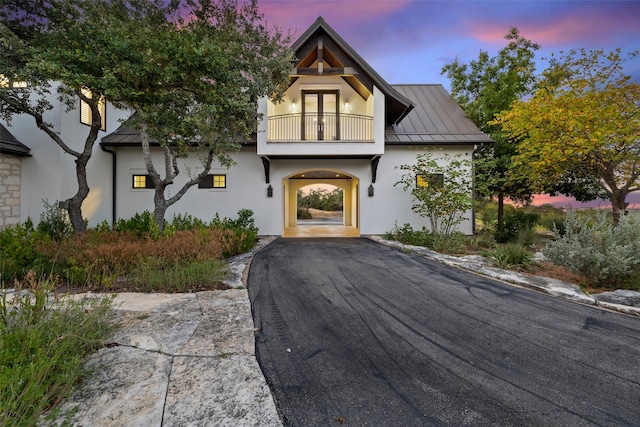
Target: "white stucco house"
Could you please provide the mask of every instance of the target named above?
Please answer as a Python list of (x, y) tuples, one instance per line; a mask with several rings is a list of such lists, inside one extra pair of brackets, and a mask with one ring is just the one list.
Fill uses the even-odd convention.
[[(232, 155), (237, 164), (229, 169), (214, 164), (209, 178), (189, 191), (167, 211), (167, 219), (178, 213), (187, 213), (207, 221), (216, 215), (234, 217), (241, 208), (251, 209), (262, 235), (285, 235), (296, 226), (296, 190), (311, 184), (330, 184), (344, 189), (343, 227), (352, 235), (384, 234), (397, 224), (409, 223), (418, 228), (428, 225), (428, 220), (411, 213), (412, 196), (394, 184), (401, 178), (400, 165), (414, 163), (419, 150), (430, 149), (471, 159), (476, 145), (491, 142), (467, 117), (441, 85), (393, 85), (388, 83), (322, 19), (318, 19), (293, 45), (296, 58), (284, 102), (275, 104), (266, 99), (259, 100), (258, 108), (264, 119), (257, 124), (257, 136)], [(90, 194), (82, 207), (91, 226), (105, 220), (111, 223), (118, 218), (129, 218), (137, 212), (153, 209), (153, 189), (148, 188), (138, 133), (121, 124), (131, 112), (113, 109), (107, 104), (104, 128), (89, 164)], [(72, 157), (64, 154), (28, 117), (16, 117), (5, 130), (24, 147), (20, 154), (0, 152), (1, 157), (20, 155), (19, 218), (38, 220), (44, 200), (63, 200), (75, 193), (77, 186)], [(64, 140), (83, 142), (87, 132), (79, 104), (77, 111), (66, 112), (61, 106), (48, 113), (48, 121), (56, 124)], [(470, 235), (473, 231), (471, 211), (459, 230)], [(188, 179), (183, 167), (174, 186)], [(0, 216), (4, 214), (5, 199), (0, 198)]]

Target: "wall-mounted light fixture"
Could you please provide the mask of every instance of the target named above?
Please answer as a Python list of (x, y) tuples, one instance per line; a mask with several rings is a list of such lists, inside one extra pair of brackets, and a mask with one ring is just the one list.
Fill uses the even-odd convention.
[(344, 103), (345, 110), (349, 110), (349, 104), (350, 106), (348, 98), (345, 98), (345, 105)]
[(368, 188), (368, 195), (369, 197), (373, 197), (374, 195), (374, 188), (372, 184), (370, 184), (370, 186)]
[(273, 189), (271, 185), (270, 184), (267, 188), (267, 197), (271, 198), (272, 196), (273, 198)]
[(290, 109), (293, 113), (297, 112), (297, 108), (296, 99), (294, 96), (291, 100)]

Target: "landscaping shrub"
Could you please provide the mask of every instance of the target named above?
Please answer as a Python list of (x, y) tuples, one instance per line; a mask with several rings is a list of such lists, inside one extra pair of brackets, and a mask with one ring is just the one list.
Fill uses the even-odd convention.
[[(130, 220), (119, 220), (116, 230), (110, 230), (106, 224), (82, 234), (69, 236), (59, 241), (51, 240), (47, 234), (34, 229), (30, 222), (0, 231), (0, 278), (4, 284), (12, 284), (15, 279), (22, 280), (29, 269), (34, 269), (40, 277), (53, 273), (59, 276), (63, 284), (77, 289), (92, 290), (150, 290), (170, 292), (180, 292), (199, 289), (218, 289), (224, 287), (220, 280), (229, 272), (223, 259), (250, 251), (257, 241), (258, 229), (255, 225), (252, 210), (238, 211), (238, 217), (234, 219), (216, 216), (210, 225), (188, 215), (176, 216), (163, 235), (157, 233), (149, 212), (138, 213)], [(152, 284), (144, 283), (148, 278)]]
[(189, 214), (178, 214), (173, 216), (172, 222), (170, 224), (173, 229), (177, 231), (186, 230), (203, 229), (208, 226), (201, 220)]
[(396, 223), (390, 232), (385, 233), (385, 239), (390, 240), (394, 240), (404, 244), (427, 247), (431, 248), (433, 245), (433, 235), (425, 226), (420, 230), (414, 230), (410, 224), (406, 223), (399, 227)]
[(407, 223), (400, 227), (395, 223), (393, 229), (385, 234), (385, 239), (398, 241), (404, 244), (427, 247), (428, 248), (441, 253), (454, 254), (463, 253), (466, 247), (467, 242), (467, 238), (464, 234), (457, 232), (453, 232), (447, 235), (433, 233), (425, 227), (419, 230), (414, 230), (410, 224)]
[(512, 211), (505, 211), (502, 229), (497, 229), (495, 237), (498, 243), (504, 243), (517, 241), (521, 233), (533, 229), (536, 225), (539, 219), (539, 215), (534, 212), (529, 212), (524, 209), (516, 209)]
[(113, 332), (114, 326), (108, 321), (112, 307), (112, 299), (107, 297), (82, 301), (64, 299), (48, 300), (55, 283), (53, 279), (38, 280), (34, 272), (30, 272), (26, 277), (28, 289), (18, 293), (16, 297), (0, 296), (0, 423), (4, 426), (17, 426), (36, 425), (41, 414), (70, 393), (74, 385), (86, 375), (83, 367), (89, 354), (98, 349), (106, 338)]
[(62, 208), (60, 208), (57, 202), (50, 204), (47, 200), (43, 200), (44, 210), (40, 216), (40, 222), (37, 227), (37, 230), (47, 235), (54, 241), (59, 241), (73, 234), (73, 228), (66, 210)]
[[(548, 230), (556, 229), (562, 232), (564, 227), (563, 223), (565, 215), (563, 209), (555, 207), (549, 204), (517, 208), (510, 204), (505, 204), (504, 209), (504, 218), (505, 226), (502, 232), (497, 233), (497, 203), (491, 202), (483, 205), (481, 209), (476, 212), (476, 219), (478, 222), (478, 229), (483, 230), (490, 230), (496, 234), (495, 237), (500, 239), (501, 244), (507, 241), (522, 243), (521, 231), (534, 230), (536, 225)], [(533, 220), (537, 214), (537, 219)]]
[[(228, 254), (237, 254), (244, 235), (238, 236), (234, 231), (211, 228), (206, 229), (177, 231), (174, 235), (159, 239), (139, 236), (136, 232), (101, 232), (89, 231), (82, 235), (71, 237), (58, 244), (52, 244), (47, 249), (51, 257), (55, 256), (59, 259), (56, 270), (67, 284), (77, 287), (85, 287), (93, 289), (116, 289), (126, 284), (135, 286), (138, 291), (142, 285), (136, 278), (143, 269), (149, 270), (149, 260), (154, 260), (152, 264), (159, 272), (166, 272), (189, 264), (212, 260), (221, 260)], [(181, 286), (174, 286), (168, 278), (165, 282), (165, 291), (176, 292)], [(218, 279), (212, 276), (209, 284), (215, 284)]]
[(312, 219), (312, 215), (308, 208), (297, 207), (297, 219)]
[(484, 229), (477, 232), (476, 235), (467, 240), (467, 247), (469, 250), (476, 251), (483, 249), (494, 249), (497, 245), (494, 234), (488, 230)]
[(203, 260), (169, 266), (163, 265), (161, 259), (148, 257), (142, 260), (139, 267), (129, 279), (128, 288), (133, 290), (147, 292), (167, 291), (167, 284), (171, 284), (170, 292), (191, 292), (204, 290), (229, 288), (221, 283), (227, 276), (229, 272), (228, 264), (223, 260)]
[(552, 242), (543, 250), (543, 254), (551, 261), (559, 265), (567, 267), (573, 271), (584, 275), (591, 285), (606, 287), (624, 284), (624, 281), (640, 271), (640, 218), (637, 214), (622, 216), (618, 226), (614, 227), (611, 220), (605, 212), (599, 212), (590, 220), (581, 219), (574, 211), (568, 211), (565, 221), (565, 232), (562, 236), (558, 230), (555, 234), (556, 240)]
[(400, 186), (412, 195), (413, 203), (411, 208), (414, 213), (430, 220), (430, 230), (439, 235), (448, 235), (454, 232), (459, 224), (466, 220), (465, 214), (473, 207), (473, 198), (468, 189), (471, 188), (471, 161), (459, 155), (452, 156), (445, 154), (436, 159), (435, 154), (431, 152), (424, 152), (417, 155), (415, 164), (399, 166), (405, 171), (400, 180), (393, 185)]
[(225, 230), (224, 237), (227, 243), (223, 250), (223, 256), (228, 257), (247, 252), (253, 248), (257, 240), (259, 231), (255, 224), (253, 211), (248, 209), (242, 209), (238, 211), (238, 215), (236, 219), (224, 218), (221, 220), (217, 213), (214, 219), (210, 224), (211, 227)]
[(467, 246), (468, 238), (463, 234), (457, 231), (446, 235), (434, 234), (431, 249), (437, 252), (448, 254), (460, 254), (465, 252)]
[(145, 235), (152, 235), (158, 232), (157, 227), (154, 221), (153, 214), (146, 210), (141, 213), (137, 213), (132, 217), (128, 219), (118, 219), (114, 225), (113, 229), (120, 232), (127, 231), (134, 232), (140, 236)]
[(35, 230), (31, 221), (27, 220), (24, 224), (6, 228), (0, 231), (0, 283), (5, 286), (12, 283), (16, 280), (22, 280), (29, 270), (34, 270), (40, 274), (47, 273), (51, 267), (51, 262), (49, 257), (45, 253), (45, 249), (51, 245), (51, 240), (48, 235), (40, 231)]
[(555, 230), (561, 234), (564, 234), (564, 221), (566, 214), (563, 209), (555, 207), (549, 204), (544, 204), (536, 207), (532, 207), (531, 210), (539, 215), (538, 225), (547, 230)]
[(519, 244), (511, 243), (496, 248), (490, 253), (490, 257), (498, 268), (512, 270), (520, 271), (528, 269), (533, 264), (533, 254), (525, 247)]
[[(491, 230), (495, 232), (497, 221), (497, 216), (498, 208), (497, 203), (492, 202), (483, 204), (482, 208), (476, 211), (476, 220), (480, 222), (479, 227), (483, 230)], [(504, 208), (506, 212), (506, 210), (513, 207), (507, 204)]]

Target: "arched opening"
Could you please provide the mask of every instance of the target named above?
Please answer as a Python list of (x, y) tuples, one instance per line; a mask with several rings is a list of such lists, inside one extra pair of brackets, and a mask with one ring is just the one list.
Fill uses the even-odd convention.
[[(293, 174), (283, 180), (284, 194), (284, 237), (359, 237), (359, 205), (358, 194), (359, 180), (355, 177), (342, 171), (325, 169), (301, 171)], [(341, 214), (332, 218), (328, 215), (322, 214), (323, 218), (316, 217), (313, 221), (313, 212), (310, 218), (304, 218), (299, 214), (298, 205), (299, 198), (312, 191), (319, 191), (319, 189), (326, 190), (322, 192), (331, 202), (331, 198), (335, 199), (339, 192), (342, 196)]]
[(324, 225), (344, 225), (344, 196), (345, 192), (342, 188), (329, 184), (310, 184), (297, 190), (296, 198), (297, 212), (297, 226)]

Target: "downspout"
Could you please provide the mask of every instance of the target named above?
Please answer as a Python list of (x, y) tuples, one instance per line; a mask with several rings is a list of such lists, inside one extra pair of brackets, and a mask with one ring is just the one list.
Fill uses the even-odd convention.
[(476, 214), (475, 203), (476, 199), (475, 182), (475, 173), (476, 163), (475, 163), (477, 151), (482, 148), (484, 144), (480, 143), (479, 145), (474, 144), (474, 147), (472, 153), (472, 197), (474, 204), (472, 210), (472, 235), (476, 236)]
[(116, 181), (117, 164), (116, 159), (116, 152), (108, 149), (102, 144), (100, 144), (101, 149), (106, 152), (112, 155), (112, 215), (111, 226), (114, 227), (116, 220), (116, 199), (117, 201), (116, 194), (116, 188), (117, 190)]

